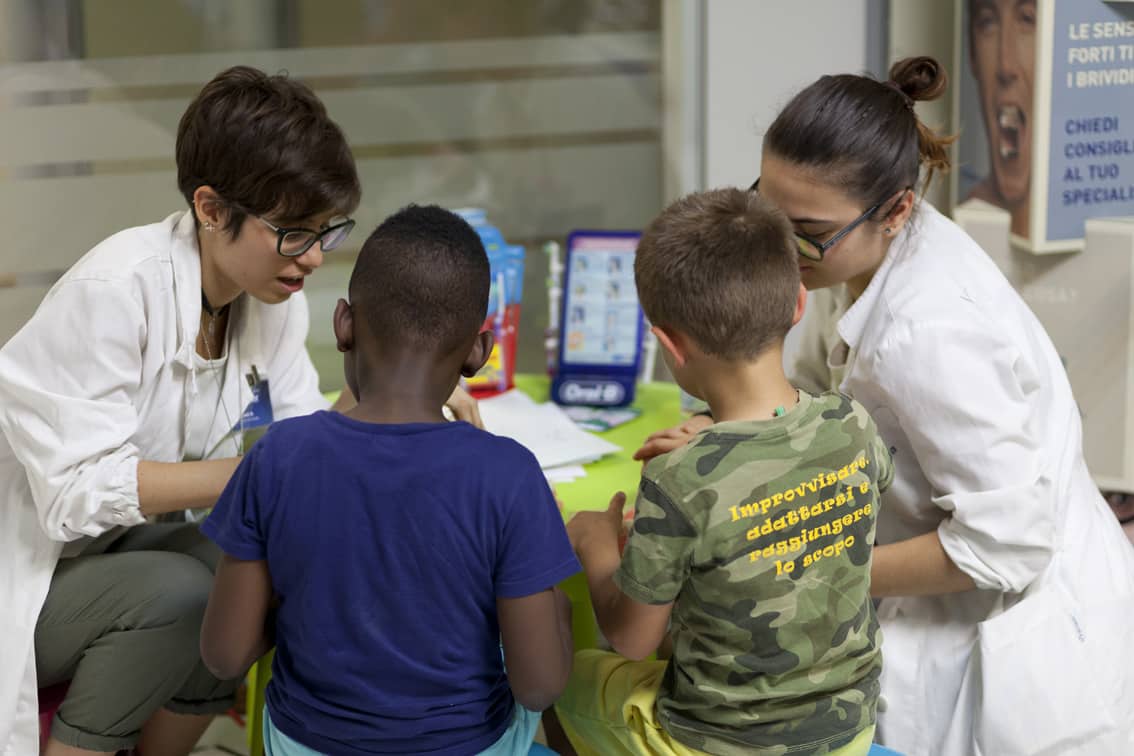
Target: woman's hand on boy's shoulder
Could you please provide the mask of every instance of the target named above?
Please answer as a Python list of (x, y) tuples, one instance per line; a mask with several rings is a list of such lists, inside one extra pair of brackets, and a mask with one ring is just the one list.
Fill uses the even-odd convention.
[(637, 450), (632, 457), (636, 460), (647, 461), (659, 455), (667, 453), (688, 443), (697, 433), (713, 424), (712, 418), (705, 415), (694, 415), (678, 425), (655, 432), (648, 437), (642, 447)]
[(582, 511), (573, 516), (566, 526), (568, 537), (575, 552), (581, 556), (586, 552), (611, 549), (617, 554), (619, 537), (623, 526), (623, 510), (627, 496), (621, 491), (613, 496), (607, 509), (600, 511)]

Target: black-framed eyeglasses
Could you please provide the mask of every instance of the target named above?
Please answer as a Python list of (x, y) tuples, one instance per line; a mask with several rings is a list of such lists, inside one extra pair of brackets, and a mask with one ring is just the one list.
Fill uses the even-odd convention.
[[(877, 212), (884, 202), (878, 202), (870, 207), (852, 222), (844, 227), (827, 240), (823, 242), (799, 231), (794, 231), (796, 237), (799, 254), (804, 257), (816, 261), (822, 261), (825, 253), (842, 239)], [(758, 192), (759, 178), (749, 187), (749, 191)]]
[(322, 251), (329, 252), (339, 247), (348, 236), (355, 225), (355, 220), (347, 218), (333, 218), (327, 227), (320, 230), (315, 230), (299, 227), (279, 227), (259, 216), (252, 216), (277, 234), (277, 252), (282, 256), (290, 258), (301, 256), (319, 241)]

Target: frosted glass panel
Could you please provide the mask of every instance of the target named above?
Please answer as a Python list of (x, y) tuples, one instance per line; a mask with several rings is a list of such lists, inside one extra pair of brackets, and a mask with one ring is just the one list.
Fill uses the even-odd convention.
[(8, 0), (0, 6), (0, 72), (0, 221), (8, 236), (0, 251), (0, 344), (14, 333), (35, 308), (49, 283), (97, 242), (121, 228), (156, 221), (185, 205), (176, 189), (173, 149), (177, 120), (200, 85), (226, 66), (244, 64), (287, 73), (312, 85), (347, 134), (359, 164), (364, 193), (355, 236), (308, 284), (313, 313), (310, 346), (327, 388), (338, 388), (342, 372), (329, 330), (331, 308), (342, 293), (358, 246), (379, 219), (410, 201), (482, 206), (510, 241), (528, 245), (519, 369), (536, 371), (543, 366), (542, 333), (546, 321), (545, 264), (539, 245), (577, 228), (640, 228), (659, 208), (661, 193), (660, 1), (656, 0), (549, 0), (518, 3), (507, 0), (242, 0), (238, 4), (219, 0)]

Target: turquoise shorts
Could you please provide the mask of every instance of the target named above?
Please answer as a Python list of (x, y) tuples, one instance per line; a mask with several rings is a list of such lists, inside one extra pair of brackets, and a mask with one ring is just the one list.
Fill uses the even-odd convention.
[[(525, 756), (529, 753), (540, 722), (541, 714), (527, 710), (517, 703), (515, 707), (514, 716), (511, 724), (498, 741), (480, 753), (480, 756)], [(297, 742), (274, 727), (266, 704), (264, 710), (263, 738), (265, 756), (321, 756), (320, 753)]]

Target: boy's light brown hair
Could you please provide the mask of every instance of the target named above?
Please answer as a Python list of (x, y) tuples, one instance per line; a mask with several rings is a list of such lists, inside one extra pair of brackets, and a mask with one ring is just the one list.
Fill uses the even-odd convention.
[(635, 261), (635, 280), (644, 314), (653, 326), (671, 327), (691, 338), (707, 354), (728, 360), (750, 360), (783, 340), (792, 324), (800, 282), (796, 243), (790, 223), (782, 212), (753, 192), (732, 188), (690, 194), (673, 203), (648, 225), (638, 245)]

